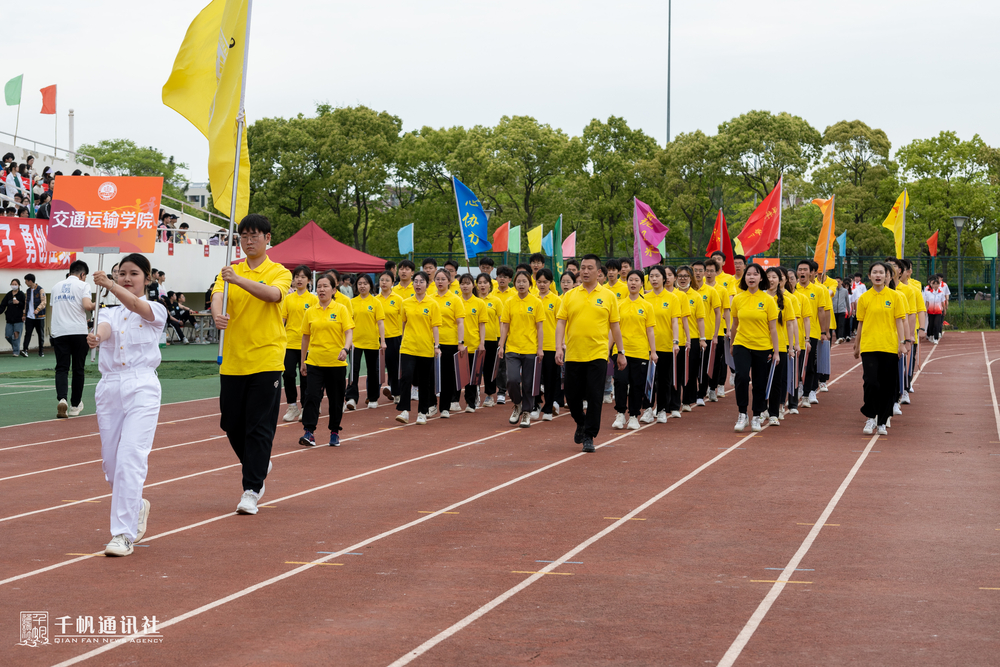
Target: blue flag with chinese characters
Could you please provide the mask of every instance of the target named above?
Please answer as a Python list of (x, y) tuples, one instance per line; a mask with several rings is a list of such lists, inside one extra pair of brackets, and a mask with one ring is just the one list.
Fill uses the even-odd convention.
[(480, 253), (490, 251), (493, 246), (487, 241), (488, 229), (488, 223), (484, 208), (474, 193), (466, 186), (453, 176), (452, 178), (458, 211), (459, 220), (466, 260), (475, 257)]

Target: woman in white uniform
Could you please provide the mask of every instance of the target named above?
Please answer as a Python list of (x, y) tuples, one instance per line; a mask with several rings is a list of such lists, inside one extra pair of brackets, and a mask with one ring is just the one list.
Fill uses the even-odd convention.
[(151, 281), (149, 260), (138, 254), (130, 254), (120, 261), (115, 283), (102, 271), (95, 272), (93, 279), (97, 288), (104, 288), (120, 302), (121, 307), (103, 309), (97, 330), (87, 336), (90, 348), (100, 347), (99, 369), (102, 376), (96, 390), (96, 410), (102, 445), (103, 472), (112, 489), (110, 527), (113, 538), (104, 551), (107, 556), (127, 556), (133, 552), (133, 543), (141, 540), (146, 529), (151, 504), (141, 496), (147, 471), (147, 461), (154, 437), (160, 406), (161, 388), (155, 371), (161, 360), (158, 343), (167, 320), (167, 310), (162, 304), (145, 300), (146, 286)]

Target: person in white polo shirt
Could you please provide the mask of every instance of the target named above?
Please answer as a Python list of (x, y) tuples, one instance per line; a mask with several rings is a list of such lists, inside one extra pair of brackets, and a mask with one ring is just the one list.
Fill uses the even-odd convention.
[[(50, 294), (53, 314), (50, 337), (56, 357), (55, 381), (57, 396), (57, 418), (64, 418), (78, 415), (83, 411), (84, 363), (89, 348), (87, 340), (88, 331), (87, 311), (93, 311), (95, 306), (89, 287), (85, 281), (90, 269), (85, 262), (78, 260), (71, 264), (69, 277), (55, 285)], [(68, 377), (72, 363), (72, 391), (67, 404)]]

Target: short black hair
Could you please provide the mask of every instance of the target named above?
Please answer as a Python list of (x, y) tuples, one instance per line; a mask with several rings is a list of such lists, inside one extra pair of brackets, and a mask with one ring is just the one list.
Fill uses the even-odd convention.
[(421, 267), (426, 265), (429, 264), (433, 265), (436, 269), (438, 265), (436, 259), (434, 258), (425, 258), (421, 263)]
[(591, 260), (595, 261), (598, 267), (602, 267), (602, 263), (600, 258), (598, 255), (590, 253), (591, 254), (586, 254), (581, 258), (581, 262), (584, 261)]
[(810, 267), (811, 270), (811, 267), (812, 261), (807, 259), (801, 259), (796, 265), (796, 270), (802, 265), (804, 264)]
[(909, 259), (902, 258), (898, 258), (897, 262), (902, 270), (908, 270), (912, 268), (912, 264)]
[(494, 260), (487, 256), (479, 258), (478, 263), (479, 266), (484, 266), (484, 265), (492, 267), (495, 265)]
[(692, 262), (691, 263), (691, 267), (700, 266), (703, 268), (706, 266), (706, 263), (702, 260), (699, 259)]
[(444, 266), (446, 267), (451, 266), (455, 268), (457, 270), (460, 266), (458, 262), (452, 259), (449, 259), (445, 261)]
[(511, 279), (514, 277), (514, 271), (510, 266), (506, 265), (501, 265), (496, 269), (497, 277), (504, 276)]
[(307, 277), (311, 277), (311, 269), (303, 264), (298, 266), (293, 270), (292, 274), (293, 278), (301, 273)]
[(544, 278), (550, 282), (554, 281), (554, 277), (551, 270), (547, 268), (543, 267), (535, 273), (535, 279)]
[(733, 260), (734, 258), (734, 261), (738, 259), (744, 261), (742, 262), (747, 263), (746, 257), (744, 255), (740, 254), (735, 254)]
[(529, 259), (529, 263), (534, 262), (540, 262), (544, 264), (545, 258), (542, 253), (533, 253)]
[(35, 274), (29, 273), (24, 276), (25, 281), (36, 282)]
[(531, 269), (530, 265), (525, 263), (518, 263), (515, 268), (515, 275), (517, 271), (525, 271), (529, 272), (529, 277)]
[(74, 176), (80, 176), (82, 173), (83, 172), (79, 169), (77, 169), (73, 171), (71, 175)]
[(387, 272), (396, 267), (396, 263), (391, 260), (389, 260), (385, 262), (384, 267), (384, 271)]
[(748, 288), (746, 281), (746, 274), (753, 268), (757, 271), (760, 277), (759, 290), (766, 291), (770, 289), (770, 280), (767, 276), (766, 270), (760, 265), (755, 263), (752, 263), (748, 265), (743, 277), (741, 277), (739, 288), (745, 292)]
[(76, 260), (70, 265), (69, 269), (69, 273), (72, 275), (80, 273), (89, 274), (89, 268), (85, 261), (80, 260)]
[(645, 278), (645, 274), (642, 270), (636, 269), (632, 269), (628, 274), (626, 278), (626, 283), (628, 278), (630, 278), (634, 275), (638, 276), (643, 283)]
[(355, 281), (355, 285), (362, 280), (368, 282), (370, 292), (374, 291), (374, 283), (371, 277), (367, 273), (363, 273), (358, 275)]
[(634, 267), (635, 263), (634, 258), (628, 257), (622, 257), (618, 259), (620, 266), (622, 266), (627, 263), (630, 267)]
[(249, 214), (240, 221), (238, 228), (237, 233), (241, 235), (247, 232), (258, 232), (264, 234), (271, 234), (271, 224), (268, 218), (260, 214)]
[(580, 264), (579, 263), (575, 258), (571, 258), (565, 262), (565, 267), (574, 266), (578, 269), (580, 268)]
[(808, 260), (810, 265), (810, 270), (813, 271), (818, 271), (819, 269), (819, 263), (814, 260)]
[(399, 262), (397, 269), (408, 268), (411, 270), (415, 271), (416, 267), (412, 261), (407, 259)]
[(612, 258), (606, 261), (604, 266), (608, 269), (612, 269), (617, 271), (621, 271), (621, 264), (619, 260)]

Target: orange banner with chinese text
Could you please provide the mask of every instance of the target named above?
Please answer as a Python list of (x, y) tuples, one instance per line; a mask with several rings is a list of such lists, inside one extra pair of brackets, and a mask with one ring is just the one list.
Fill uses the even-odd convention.
[(48, 230), (48, 243), (51, 248), (65, 251), (78, 252), (87, 247), (118, 247), (122, 253), (153, 253), (157, 230), (157, 221), (163, 182), (162, 177), (150, 177), (56, 176), (53, 188), (54, 193)]

